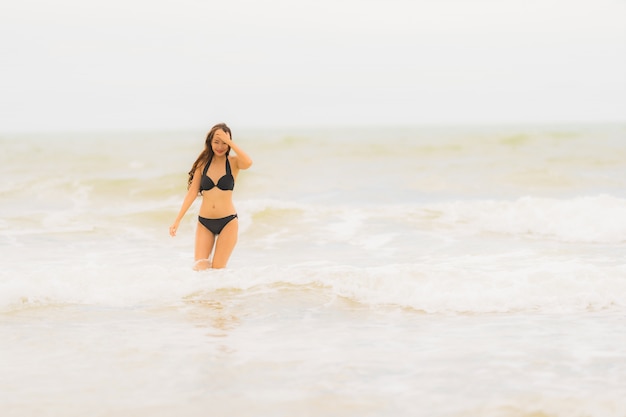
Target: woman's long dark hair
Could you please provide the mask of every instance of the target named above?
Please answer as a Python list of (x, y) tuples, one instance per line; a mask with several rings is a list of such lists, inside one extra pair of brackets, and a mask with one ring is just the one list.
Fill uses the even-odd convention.
[[(208, 133), (205, 142), (205, 147), (196, 160), (193, 164), (191, 170), (189, 171), (188, 190), (193, 180), (194, 174), (198, 167), (207, 164), (212, 158), (214, 154), (211, 144), (213, 138), (216, 131), (221, 129), (226, 133), (232, 138), (232, 134), (230, 128), (224, 123), (219, 123), (212, 127)], [(230, 150), (230, 146), (226, 153), (226, 157), (228, 157)]]

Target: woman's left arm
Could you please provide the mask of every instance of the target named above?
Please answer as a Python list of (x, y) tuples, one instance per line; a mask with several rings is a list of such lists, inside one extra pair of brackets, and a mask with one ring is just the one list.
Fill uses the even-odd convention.
[(241, 169), (244, 170), (249, 168), (252, 164), (252, 160), (246, 152), (244, 151), (236, 144), (232, 140), (228, 140), (227, 144), (231, 149), (235, 151), (237, 157), (235, 160), (237, 164), (237, 169)]

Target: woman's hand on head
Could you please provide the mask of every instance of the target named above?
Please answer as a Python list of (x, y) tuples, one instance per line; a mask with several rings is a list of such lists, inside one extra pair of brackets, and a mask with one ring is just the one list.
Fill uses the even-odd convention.
[(233, 142), (230, 135), (222, 130), (217, 130), (214, 136), (214, 138), (220, 140), (230, 147), (230, 145), (231, 147)]

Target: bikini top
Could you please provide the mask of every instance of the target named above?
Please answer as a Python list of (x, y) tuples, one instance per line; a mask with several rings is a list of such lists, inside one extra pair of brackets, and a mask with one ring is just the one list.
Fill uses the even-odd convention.
[(208, 169), (212, 161), (212, 159), (207, 163), (203, 171), (203, 175), (201, 179), (200, 187), (200, 191), (206, 190), (210, 190), (216, 186), (221, 190), (225, 191), (234, 189), (234, 177), (232, 176), (230, 163), (227, 156), (226, 161), (226, 174), (219, 179), (216, 185), (213, 181), (207, 174)]

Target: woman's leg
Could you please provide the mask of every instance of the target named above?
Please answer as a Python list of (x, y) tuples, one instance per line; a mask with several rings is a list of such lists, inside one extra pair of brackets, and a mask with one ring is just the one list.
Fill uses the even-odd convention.
[(218, 237), (215, 246), (215, 252), (213, 256), (212, 268), (225, 268), (236, 244), (238, 235), (238, 219), (234, 218), (223, 228)]
[(198, 221), (196, 232), (195, 249), (195, 261), (194, 270), (202, 270), (211, 268), (211, 263), (209, 259), (215, 242), (215, 235)]

